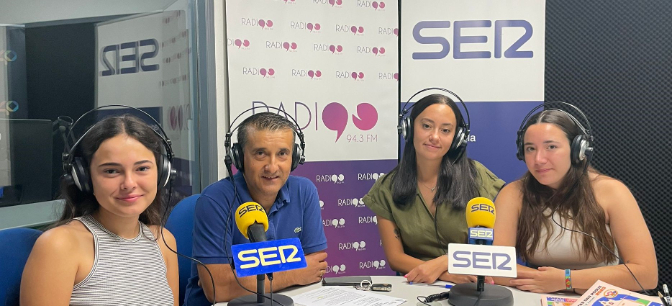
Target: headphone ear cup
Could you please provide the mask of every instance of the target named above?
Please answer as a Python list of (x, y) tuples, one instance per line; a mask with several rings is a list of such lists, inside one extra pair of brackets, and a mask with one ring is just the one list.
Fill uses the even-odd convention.
[(233, 162), (233, 164), (239, 171), (243, 172), (244, 170), (244, 157), (242, 148), (238, 143), (234, 143), (232, 146), (231, 151), (231, 158)]
[(524, 160), (524, 155), (523, 138), (524, 132), (523, 130), (519, 130), (517, 133), (516, 143), (517, 153), (516, 151), (516, 156), (518, 159), (519, 160)]
[(301, 148), (298, 144), (294, 144), (293, 152), (292, 154), (292, 158), (291, 171), (295, 170), (298, 166), (299, 164), (303, 164), (305, 160), (304, 160)]
[(80, 157), (75, 157), (72, 163), (71, 168), (71, 175), (73, 180), (75, 184), (82, 192), (87, 193), (91, 193), (93, 192), (92, 188), (92, 184), (88, 170), (88, 166), (84, 160)]
[(456, 131), (456, 133), (449, 149), (449, 152), (454, 153), (458, 153), (457, 150), (460, 150), (466, 147), (466, 131), (464, 127), (459, 127)]
[(170, 180), (173, 172), (172, 165), (167, 156), (162, 153), (159, 157), (158, 165), (159, 163), (158, 172), (158, 188), (162, 188), (166, 186)]
[(584, 135), (577, 135), (573, 140), (571, 146), (571, 160), (573, 164), (577, 165), (586, 159), (586, 150), (588, 146), (588, 143)]
[(410, 117), (406, 117), (402, 119), (401, 124), (401, 130), (400, 130), (403, 138), (406, 142), (410, 137), (411, 132), (412, 133), (411, 125), (412, 123)]

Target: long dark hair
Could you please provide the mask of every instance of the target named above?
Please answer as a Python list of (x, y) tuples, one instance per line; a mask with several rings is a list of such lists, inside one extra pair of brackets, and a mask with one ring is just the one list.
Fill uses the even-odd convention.
[[(416, 152), (413, 142), (414, 138), (414, 122), (418, 115), (431, 105), (436, 104), (448, 105), (455, 115), (458, 126), (463, 122), (462, 114), (454, 101), (445, 95), (433, 94), (420, 99), (414, 106), (410, 114), (411, 121), (409, 134), (400, 163), (391, 171), (392, 181), (392, 194), (395, 205), (400, 208), (404, 208), (412, 204), (417, 191), (417, 175)], [(433, 201), (438, 205), (449, 202), (454, 209), (464, 209), (467, 202), (478, 194), (477, 173), (474, 162), (466, 157), (466, 154), (459, 154), (449, 151), (443, 157), (440, 165), (436, 191)]]
[[(589, 176), (589, 172), (600, 174), (588, 164), (587, 159), (578, 164), (572, 164), (557, 190), (551, 188), (540, 183), (528, 170), (521, 179), (521, 185), (523, 197), (522, 207), (518, 223), (518, 231), (516, 241), (516, 249), (525, 261), (529, 260), (541, 244), (540, 230), (543, 226), (548, 234), (542, 245), (546, 248), (553, 232), (552, 222), (545, 213), (548, 208), (558, 213), (561, 219), (573, 219), (573, 230), (579, 230), (593, 236), (614, 251), (614, 240), (607, 230), (605, 213), (596, 200)], [(560, 128), (565, 134), (571, 144), (574, 137), (583, 133), (570, 117), (565, 112), (557, 110), (546, 110), (533, 115), (524, 126), (525, 133), (531, 125), (541, 123), (550, 123)], [(612, 262), (616, 259), (614, 255), (596, 244), (591, 237), (581, 235), (585, 259), (592, 257), (601, 261)], [(573, 235), (572, 240), (577, 237)]]
[[(86, 168), (90, 167), (90, 163), (94, 154), (103, 142), (120, 134), (125, 134), (138, 141), (154, 153), (156, 167), (159, 172), (159, 162), (163, 146), (162, 141), (153, 129), (143, 121), (131, 115), (126, 114), (121, 116), (108, 117), (95, 124), (82, 140), (73, 155), (82, 157)], [(92, 193), (84, 193), (70, 180), (63, 176), (61, 180), (61, 194), (60, 198), (65, 200), (65, 205), (61, 216), (54, 226), (58, 226), (70, 222), (73, 218), (91, 214), (97, 211), (101, 207)], [(139, 217), (140, 221), (147, 225), (162, 225), (161, 210), (164, 206), (163, 191), (163, 186), (159, 186), (155, 199)]]

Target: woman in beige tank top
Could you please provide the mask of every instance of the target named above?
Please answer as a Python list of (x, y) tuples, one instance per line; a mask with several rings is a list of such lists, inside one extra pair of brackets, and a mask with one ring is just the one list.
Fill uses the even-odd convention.
[[(620, 181), (599, 173), (589, 165), (592, 148), (590, 131), (585, 129), (577, 119), (565, 111), (547, 109), (530, 117), (522, 129), (517, 142), (519, 158), (525, 161), (528, 171), (522, 178), (503, 188), (496, 200), (497, 218), (495, 226), (495, 245), (515, 246), (518, 255), (528, 266), (518, 265), (518, 277), (514, 279), (506, 278), (494, 279), (497, 283), (528, 291), (541, 293), (565, 290), (585, 291), (598, 280), (631, 290), (651, 289), (658, 285), (658, 268), (653, 244), (649, 231), (636, 201), (629, 189)], [(641, 287), (616, 256), (626, 263), (639, 282)], [(582, 234), (577, 231), (585, 232), (591, 236)], [(604, 246), (594, 240), (602, 241)]]

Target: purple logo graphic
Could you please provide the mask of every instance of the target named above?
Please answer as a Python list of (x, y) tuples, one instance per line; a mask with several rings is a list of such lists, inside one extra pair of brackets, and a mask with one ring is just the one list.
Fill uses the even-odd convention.
[(368, 103), (362, 103), (357, 106), (357, 112), (358, 116), (354, 114), (352, 115), (352, 119), (355, 126), (359, 129), (363, 131), (369, 130), (373, 128), (376, 124), (378, 119), (378, 115), (377, 111), (374, 106)]
[(273, 27), (273, 21), (271, 20), (267, 20), (259, 19), (258, 23), (262, 28), (262, 29), (266, 27), (270, 28)]
[(379, 47), (374, 47), (373, 49), (372, 47), (372, 52), (376, 55), (383, 55), (385, 52), (385, 48), (383, 47), (377, 48)]
[(344, 48), (340, 45), (331, 45), (330, 44), (329, 49), (332, 53), (341, 53), (343, 49)]
[[(337, 132), (337, 137), (335, 143), (341, 137), (348, 123), (348, 113), (345, 107), (339, 103), (335, 102), (332, 102), (325, 107), (322, 112), (322, 116), (325, 126), (329, 129)], [(357, 107), (357, 115), (352, 115), (353, 122), (358, 129), (363, 130), (370, 130), (377, 124), (378, 114), (374, 106), (368, 103), (360, 103)]]
[(342, 0), (329, 0), (329, 4), (333, 7), (334, 5), (341, 6), (342, 4)]
[(14, 101), (4, 101), (0, 102), (0, 113), (5, 113), (6, 117), (7, 116), (11, 113), (18, 111), (19, 107), (19, 106), (18, 102)]
[(179, 105), (181, 106), (171, 106), (170, 109), (170, 124), (171, 130), (181, 130), (186, 129), (186, 125), (184, 123), (184, 117), (183, 106)]
[(350, 31), (354, 34), (360, 33), (361, 35), (364, 31), (364, 30), (363, 26), (358, 26), (360, 27), (355, 26), (351, 26)]
[(285, 3), (291, 3), (295, 2), (295, 0), (284, 0)]
[(266, 77), (267, 73), (269, 76), (273, 76), (275, 72), (273, 68), (269, 68), (267, 71), (265, 68), (261, 68), (259, 71), (262, 76), (265, 77)]
[(396, 36), (400, 35), (399, 34), (399, 32), (398, 28), (395, 28), (393, 31)]
[(319, 31), (321, 27), (319, 23), (315, 23), (314, 26), (312, 23), (308, 23), (306, 26), (308, 30), (312, 32), (313, 28), (314, 29), (317, 31)]
[(235, 39), (234, 41), (234, 45), (238, 47), (240, 49), (242, 47), (248, 47), (250, 46), (250, 42), (246, 39), (240, 40), (242, 39)]
[(320, 78), (322, 74), (320, 70), (314, 70), (316, 71), (310, 70), (308, 71), (308, 75), (311, 79), (315, 77), (316, 78)]
[(297, 48), (297, 44), (294, 42), (284, 42), (283, 44), (283, 48), (287, 51), (291, 50), (289, 49), (296, 50)]
[(6, 50), (4, 51), (0, 51), (0, 62), (4, 61), (6, 65), (8, 62), (12, 62), (14, 61), (18, 58), (18, 54), (14, 51), (10, 50)]
[(245, 75), (260, 75), (264, 77), (265, 78), (274, 76), (275, 72), (276, 71), (272, 68), (257, 68), (243, 67), (243, 70), (242, 74)]
[(384, 9), (385, 7), (385, 3), (381, 1), (382, 2), (373, 1), (372, 6), (374, 9), (378, 10), (380, 7), (380, 9)]
[(291, 22), (290, 23), (290, 28), (293, 29), (299, 29), (301, 30), (306, 29), (311, 32), (319, 32), (322, 26), (318, 23), (304, 22), (297, 22), (293, 21)]
[(359, 78), (359, 79), (363, 79), (364, 77), (364, 73), (362, 72), (352, 72), (351, 75), (352, 78), (356, 80)]

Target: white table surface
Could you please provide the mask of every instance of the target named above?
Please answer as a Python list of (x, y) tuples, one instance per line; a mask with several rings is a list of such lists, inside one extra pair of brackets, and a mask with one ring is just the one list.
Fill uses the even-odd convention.
[[(380, 294), (403, 298), (407, 300), (403, 305), (424, 305), (417, 301), (416, 297), (439, 293), (446, 291), (447, 289), (438, 286), (420, 285), (415, 284), (411, 285), (407, 284), (405, 278), (401, 276), (372, 276), (373, 283), (387, 283), (392, 284), (392, 292), (374, 292)], [(522, 291), (512, 288), (506, 288), (513, 292), (514, 306), (537, 306), (541, 305), (541, 295), (539, 294)], [(309, 286), (299, 286), (288, 288), (279, 292), (290, 297), (322, 287), (321, 283), (317, 283)], [(431, 305), (449, 305), (446, 299), (438, 303), (431, 303)], [(217, 303), (216, 305), (220, 306), (227, 305), (227, 303)], [(249, 289), (254, 291), (257, 287)]]

